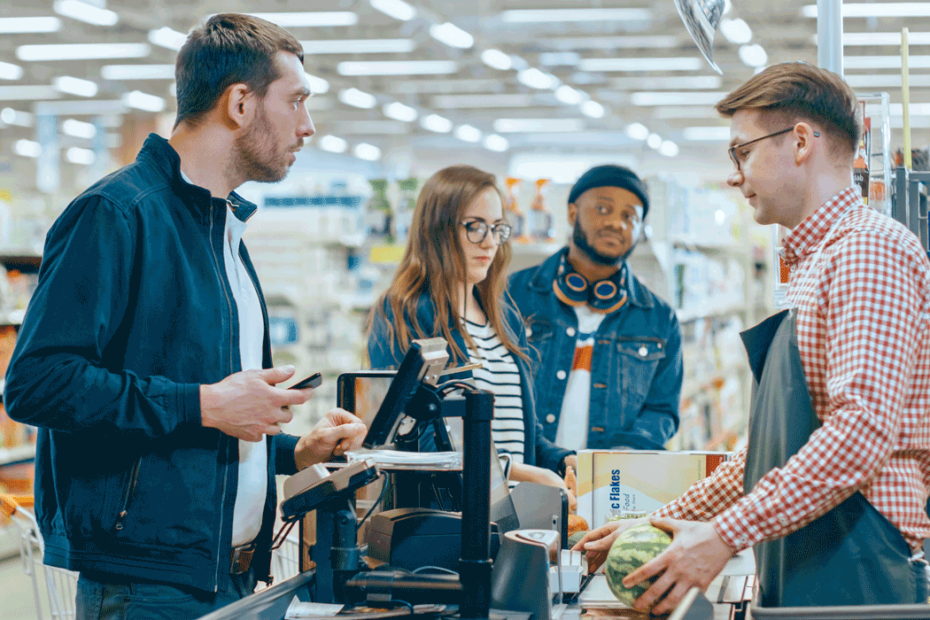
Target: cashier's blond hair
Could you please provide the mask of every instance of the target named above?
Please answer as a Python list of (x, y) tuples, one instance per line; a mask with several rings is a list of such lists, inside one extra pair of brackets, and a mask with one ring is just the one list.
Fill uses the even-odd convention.
[[(403, 256), (390, 286), (370, 312), (367, 330), (369, 334), (376, 317), (383, 319), (387, 326), (391, 352), (397, 358), (409, 351), (412, 339), (443, 337), (451, 348), (454, 364), (468, 363), (468, 355), (454, 343), (450, 326), (455, 326), (469, 347), (476, 347), (465, 327), (463, 317), (459, 316), (457, 300), (462, 293), (466, 275), (464, 253), (458, 232), (460, 223), (467, 209), (484, 191), (491, 189), (500, 194), (493, 175), (471, 166), (459, 165), (441, 169), (426, 181), (419, 195), (413, 215), (409, 239)], [(503, 243), (498, 248), (485, 279), (475, 286), (477, 296), (488, 319), (503, 345), (512, 353), (528, 361), (526, 354), (520, 349), (516, 335), (512, 333), (504, 317), (506, 270), (511, 258), (510, 243)], [(417, 316), (418, 300), (428, 294), (435, 310), (433, 325), (420, 325)], [(388, 320), (384, 307), (390, 307), (392, 319)], [(395, 351), (395, 343), (399, 343), (400, 351)]]
[(848, 84), (837, 74), (804, 62), (789, 62), (771, 66), (751, 78), (716, 104), (715, 110), (728, 119), (741, 110), (759, 110), (765, 112), (765, 122), (775, 132), (790, 124), (804, 121), (816, 123), (823, 129), (831, 143), (838, 160), (851, 163), (858, 149), (863, 127), (860, 105), (854, 92)]

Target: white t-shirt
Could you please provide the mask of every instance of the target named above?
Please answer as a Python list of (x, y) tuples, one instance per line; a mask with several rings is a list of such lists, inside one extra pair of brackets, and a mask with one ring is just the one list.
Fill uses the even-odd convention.
[(588, 305), (574, 307), (578, 322), (576, 347), (561, 409), (555, 444), (563, 448), (577, 451), (587, 448), (591, 384), (591, 372), (595, 335), (606, 314), (592, 311)]
[(489, 322), (481, 325), (465, 320), (465, 327), (477, 347), (477, 352), (469, 349), (468, 354), (471, 363), (482, 363), (483, 367), (472, 372), (477, 388), (494, 393), (494, 417), (492, 421), (492, 438), (499, 453), (510, 453), (512, 462), (524, 463), (525, 432), (521, 381), (519, 370), (510, 351), (504, 346)]

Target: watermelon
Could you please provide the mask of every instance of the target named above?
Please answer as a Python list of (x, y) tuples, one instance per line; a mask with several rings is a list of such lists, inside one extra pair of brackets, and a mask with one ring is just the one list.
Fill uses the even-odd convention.
[(588, 530), (581, 530), (571, 534), (568, 538), (567, 544), (569, 549), (573, 548), (587, 533), (588, 535)]
[(620, 602), (631, 607), (636, 599), (644, 593), (657, 578), (654, 577), (631, 588), (624, 587), (622, 581), (625, 577), (663, 552), (673, 540), (668, 533), (653, 526), (649, 522), (644, 522), (628, 529), (618, 536), (611, 546), (605, 565), (606, 580), (611, 591)]

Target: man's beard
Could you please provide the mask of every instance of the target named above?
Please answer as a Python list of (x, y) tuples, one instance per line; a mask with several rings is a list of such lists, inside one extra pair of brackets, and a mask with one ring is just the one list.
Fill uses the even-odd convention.
[(634, 239), (632, 245), (625, 253), (614, 256), (601, 253), (588, 241), (588, 236), (583, 229), (578, 218), (576, 218), (574, 227), (572, 240), (574, 245), (588, 256), (593, 262), (607, 266), (613, 266), (622, 264), (637, 246), (638, 239)]
[(232, 163), (233, 173), (240, 182), (253, 181), (267, 183), (274, 183), (283, 180), (289, 171), (288, 163), (285, 158), (286, 151), (282, 152), (277, 149), (271, 126), (265, 114), (264, 108), (260, 106), (256, 119), (245, 133), (235, 139), (234, 159)]

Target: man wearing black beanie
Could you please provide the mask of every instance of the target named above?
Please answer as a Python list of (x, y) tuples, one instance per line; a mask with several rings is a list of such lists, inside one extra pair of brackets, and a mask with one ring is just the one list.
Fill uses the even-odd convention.
[[(574, 230), (568, 245), (539, 265), (511, 275), (509, 293), (525, 318), (529, 343), (534, 347), (536, 408), (545, 436), (560, 446), (574, 450), (589, 448), (662, 449), (678, 428), (682, 367), (680, 326), (672, 308), (646, 288), (629, 269), (626, 260), (639, 240), (650, 204), (646, 184), (632, 171), (616, 164), (593, 167), (580, 177), (569, 194), (568, 219)], [(569, 456), (565, 464), (574, 464), (574, 456)]]

